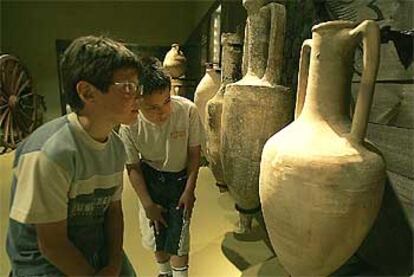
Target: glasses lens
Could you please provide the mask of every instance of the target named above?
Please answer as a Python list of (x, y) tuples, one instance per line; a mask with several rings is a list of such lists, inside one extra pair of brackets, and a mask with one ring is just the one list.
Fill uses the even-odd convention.
[(137, 85), (134, 83), (126, 83), (126, 87), (129, 92), (134, 93), (135, 93), (137, 89)]
[(137, 84), (132, 82), (114, 82), (116, 83), (112, 83), (115, 85), (122, 89), (122, 90), (126, 92), (133, 93), (137, 92)]

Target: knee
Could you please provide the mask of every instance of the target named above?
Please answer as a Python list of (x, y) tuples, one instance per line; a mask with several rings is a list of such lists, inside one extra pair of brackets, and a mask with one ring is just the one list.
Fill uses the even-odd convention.
[(172, 266), (178, 268), (182, 267), (187, 266), (188, 262), (188, 255), (178, 256), (174, 255), (172, 256), (170, 261)]
[(155, 257), (157, 261), (157, 262), (162, 263), (163, 263), (169, 260), (170, 259), (170, 255), (167, 253), (163, 251), (156, 251), (155, 253)]

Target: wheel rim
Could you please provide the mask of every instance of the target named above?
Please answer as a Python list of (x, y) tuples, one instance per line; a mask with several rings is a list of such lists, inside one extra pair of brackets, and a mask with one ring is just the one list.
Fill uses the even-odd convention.
[(41, 96), (37, 95), (32, 89), (32, 79), (24, 65), (15, 57), (7, 54), (4, 54), (0, 56), (0, 126), (1, 130), (0, 139), (0, 153), (4, 153), (8, 150), (15, 149), (17, 144), (27, 136), (40, 124), (42, 111), (39, 102), (43, 100)]

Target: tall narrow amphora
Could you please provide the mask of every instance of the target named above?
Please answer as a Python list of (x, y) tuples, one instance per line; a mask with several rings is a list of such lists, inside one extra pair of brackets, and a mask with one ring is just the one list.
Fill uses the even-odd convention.
[(243, 63), (247, 72), (240, 81), (226, 86), (223, 108), (221, 138), (221, 149), (225, 183), (227, 184), (231, 195), (234, 199), (240, 216), (240, 225), (239, 232), (246, 233), (250, 231), (252, 217), (261, 218), (258, 186), (259, 182), (259, 169), (262, 150), (267, 139), (290, 122), (293, 118), (293, 98), (288, 88), (279, 84), (283, 54), (283, 47), (285, 23), (285, 6), (277, 3), (268, 3), (263, 6), (259, 6), (263, 1), (246, 0), (242, 2), (248, 13), (245, 36)]
[(216, 180), (216, 184), (221, 192), (228, 190), (227, 186), (224, 181), (224, 174), (222, 164), (222, 153), (220, 152), (221, 140), (220, 136), (222, 127), (221, 123), (223, 106), (225, 89), (227, 85), (241, 79), (242, 44), (242, 40), (239, 34), (235, 33), (225, 33), (221, 35), (222, 53), (222, 66), (221, 85), (214, 97), (207, 102), (206, 109), (206, 121), (207, 155), (210, 169), (211, 169)]
[[(333, 21), (314, 26), (312, 39), (304, 41), (301, 54), (295, 117), (295, 121), (266, 141), (262, 156), (259, 188), (263, 214), (271, 242), (281, 263), (292, 276), (325, 276), (336, 270), (350, 258), (360, 245), (371, 228), (381, 205), (385, 179), (385, 165), (381, 154), (370, 144), (364, 140), (374, 90), (376, 74), (378, 70), (380, 41), (378, 25), (372, 21), (365, 21), (358, 25), (347, 21)], [(364, 59), (361, 83), (354, 113), (351, 121), (350, 104), (354, 51), (362, 39)]]

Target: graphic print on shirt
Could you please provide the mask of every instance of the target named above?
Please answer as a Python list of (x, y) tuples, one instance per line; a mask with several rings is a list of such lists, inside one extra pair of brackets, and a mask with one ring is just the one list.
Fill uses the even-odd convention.
[(79, 195), (75, 198), (69, 201), (68, 210), (68, 220), (73, 222), (77, 225), (91, 224), (95, 223), (97, 224), (103, 222), (103, 217), (105, 212), (109, 206), (112, 200), (112, 196), (115, 192), (116, 188), (115, 186), (108, 189), (95, 189), (93, 193), (84, 195)]

